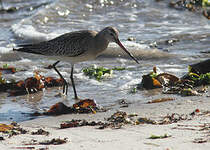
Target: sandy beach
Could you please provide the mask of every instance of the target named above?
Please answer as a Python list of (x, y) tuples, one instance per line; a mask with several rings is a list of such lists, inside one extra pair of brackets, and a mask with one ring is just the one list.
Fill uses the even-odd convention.
[[(210, 150), (210, 87), (206, 87), (210, 85), (210, 2), (206, 0), (178, 0), (174, 1), (152, 0), (87, 0), (0, 0), (0, 117), (0, 150), (104, 150)], [(109, 110), (102, 112), (96, 112), (88, 106), (89, 114), (69, 114), (54, 116), (43, 115), (39, 116), (31, 116), (36, 112), (41, 113), (48, 110), (53, 105), (59, 102), (68, 106), (66, 110), (74, 104), (72, 84), (70, 77), (71, 71), (71, 60), (77, 58), (79, 63), (74, 66), (74, 80), (79, 99), (94, 99), (98, 105)], [(56, 67), (69, 84), (67, 99), (62, 97), (62, 81), (51, 65), (58, 60), (52, 60), (51, 56), (59, 56), (59, 63)], [(61, 129), (61, 124), (66, 121), (85, 120), (87, 124), (83, 126)], [(78, 36), (68, 36), (54, 42), (46, 42), (67, 33), (86, 33), (86, 30), (91, 30), (95, 38), (90, 38), (85, 34)], [(96, 31), (97, 33), (110, 26), (114, 27), (119, 31), (109, 32), (111, 38), (105, 38), (107, 34), (95, 36)], [(117, 112), (125, 114), (124, 122), (112, 122), (108, 119)], [(102, 47), (101, 52), (108, 45), (107, 49), (94, 61), (80, 62), (99, 54), (98, 48)], [(22, 47), (28, 47), (27, 53), (13, 51)], [(193, 65), (207, 60), (204, 66), (192, 67)], [(40, 47), (34, 48), (34, 43), (43, 42)], [(147, 103), (157, 99), (163, 100), (165, 102)], [(123, 99), (128, 103), (124, 105), (117, 102)], [(124, 52), (122, 45), (132, 54)], [(105, 125), (103, 129), (99, 129), (101, 124)], [(147, 90), (138, 90), (142, 87)], [(90, 49), (91, 53), (85, 53)]]
[[(70, 114), (58, 116), (44, 117), (20, 123), (20, 126), (29, 132), (25, 134), (16, 135), (9, 138), (5, 137), (5, 140), (1, 141), (0, 146), (2, 150), (11, 149), (31, 149), (70, 150), (87, 150), (91, 149), (98, 150), (105, 150), (109, 149), (116, 150), (118, 149), (129, 150), (153, 149), (158, 150), (179, 150), (183, 149), (188, 150), (205, 150), (210, 149), (210, 138), (209, 127), (210, 119), (209, 108), (210, 104), (209, 97), (199, 97), (182, 97), (173, 101), (150, 104), (140, 104), (137, 102), (126, 108), (112, 109), (106, 112), (91, 114)], [(61, 122), (74, 119), (84, 119), (88, 121), (103, 121), (104, 119), (109, 117), (118, 110), (129, 113), (136, 113), (140, 117), (144, 117), (159, 121), (163, 116), (174, 113), (187, 115), (188, 116), (186, 120), (181, 120), (176, 123), (174, 123), (163, 125), (157, 125), (145, 124), (133, 125), (127, 124), (118, 129), (106, 128), (101, 130), (96, 128), (98, 126), (88, 126), (71, 128), (59, 129)], [(67, 139), (66, 143), (59, 145), (49, 145), (31, 144), (39, 141), (46, 141), (54, 138)], [(49, 132), (49, 136), (43, 135), (31, 135), (30, 132), (38, 130), (39, 128)], [(148, 139), (153, 135), (162, 136), (166, 134), (170, 136), (162, 139)], [(189, 115), (197, 109), (200, 111), (195, 115)], [(205, 125), (208, 125), (207, 128), (201, 128)], [(205, 114), (201, 112), (207, 112)]]

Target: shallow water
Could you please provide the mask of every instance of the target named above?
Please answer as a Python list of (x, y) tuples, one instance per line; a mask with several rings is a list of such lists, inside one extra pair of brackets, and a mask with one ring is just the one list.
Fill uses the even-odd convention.
[[(157, 66), (162, 72), (167, 72), (172, 73), (180, 77), (186, 73), (188, 65), (209, 58), (210, 54), (200, 52), (210, 52), (210, 22), (199, 13), (194, 13), (187, 11), (180, 11), (168, 8), (167, 2), (163, 1), (158, 3), (153, 0), (122, 0), (118, 1), (104, 0), (44, 0), (8, 0), (3, 2), (4, 8), (16, 7), (18, 11), (10, 12), (0, 12), (0, 32), (2, 33), (0, 37), (0, 65), (7, 64), (22, 69), (26, 69), (27, 71), (17, 73), (13, 75), (7, 75), (4, 77), (19, 79), (31, 77), (34, 70), (40, 70), (41, 74), (45, 76), (51, 76), (58, 77), (54, 71), (43, 69), (54, 61), (44, 57), (35, 55), (27, 54), (13, 53), (12, 49), (16, 44), (36, 42), (48, 40), (67, 32), (86, 29), (95, 30), (100, 30), (107, 26), (115, 26), (120, 32), (120, 39), (127, 49), (133, 53), (140, 61), (140, 65), (127, 58), (125, 54), (121, 52), (120, 48), (114, 44), (110, 44), (107, 53), (103, 54), (99, 59), (89, 62), (83, 62), (75, 66), (75, 81), (80, 98), (94, 98), (101, 106), (109, 106), (115, 104), (118, 99), (126, 99), (131, 102), (137, 102), (144, 103), (153, 98), (162, 96), (158, 90), (150, 91), (140, 91), (135, 94), (129, 94), (130, 90), (141, 81), (142, 75), (146, 74), (152, 70), (153, 66)], [(48, 89), (33, 95), (27, 96), (9, 97), (4, 93), (1, 94), (0, 101), (0, 121), (21, 121), (31, 119), (27, 113), (45, 109), (60, 100), (69, 105), (73, 103), (73, 93), (70, 86), (68, 98), (66, 99), (53, 96), (62, 91), (58, 88)], [(83, 67), (87, 67), (94, 64), (110, 68), (117, 66), (129, 68), (123, 71), (115, 71), (112, 77), (100, 82), (85, 76), (81, 71)], [(67, 62), (63, 62), (57, 67), (69, 82), (70, 64)], [(134, 42), (126, 41), (130, 37), (136, 38)], [(177, 41), (172, 44), (167, 44), (167, 40), (173, 40)]]

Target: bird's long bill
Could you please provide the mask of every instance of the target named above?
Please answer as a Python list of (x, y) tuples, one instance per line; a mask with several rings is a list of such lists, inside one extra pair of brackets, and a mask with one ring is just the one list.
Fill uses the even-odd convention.
[(130, 56), (135, 62), (139, 64), (138, 60), (125, 48), (119, 40), (120, 39), (116, 39), (116, 43)]

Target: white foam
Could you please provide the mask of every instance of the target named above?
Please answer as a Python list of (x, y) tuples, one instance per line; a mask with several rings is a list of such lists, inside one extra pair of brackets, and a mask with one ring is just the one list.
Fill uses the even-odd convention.
[(49, 40), (59, 35), (55, 33), (48, 34), (44, 33), (42, 33), (38, 31), (31, 25), (23, 24), (24, 23), (25, 23), (23, 19), (22, 21), (16, 24), (12, 25), (11, 30), (12, 28), (12, 31), (17, 38), (21, 38), (21, 39), (29, 41), (38, 42)]
[(0, 52), (1, 54), (8, 53), (12, 51), (12, 48), (2, 47), (0, 47)]
[(19, 62), (23, 63), (27, 63), (32, 62), (30, 59), (26, 59), (24, 58), (19, 61)]
[[(130, 50), (135, 49), (136, 50), (149, 49), (148, 45), (140, 44), (135, 42), (129, 41), (123, 41), (122, 43), (126, 48)], [(114, 49), (112, 48), (117, 49), (121, 49), (118, 45), (114, 43), (110, 43), (108, 47), (108, 49)]]

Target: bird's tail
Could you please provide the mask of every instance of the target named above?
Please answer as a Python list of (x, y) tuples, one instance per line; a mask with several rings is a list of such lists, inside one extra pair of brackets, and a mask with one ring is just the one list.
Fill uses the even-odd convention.
[(38, 51), (35, 51), (32, 44), (28, 44), (26, 45), (20, 45), (16, 46), (19, 48), (13, 48), (13, 51), (16, 51), (29, 53), (38, 54), (42, 54)]

